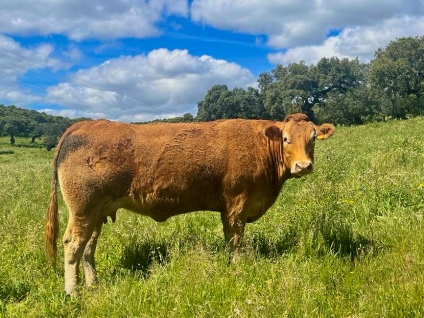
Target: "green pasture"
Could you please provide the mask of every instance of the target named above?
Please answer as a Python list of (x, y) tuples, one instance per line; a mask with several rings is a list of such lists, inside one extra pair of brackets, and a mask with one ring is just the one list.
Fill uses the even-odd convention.
[[(60, 241), (57, 267), (53, 268), (44, 257), (43, 242), (44, 217), (50, 191), (51, 164), (53, 153), (42, 148), (24, 147), (30, 141), (17, 138), (15, 146), (9, 145), (7, 137), (0, 138), (0, 317), (424, 317), (424, 118), (409, 119), (354, 127), (338, 127), (335, 135), (327, 141), (317, 142), (315, 168), (313, 175), (286, 182), (278, 200), (265, 216), (254, 223), (247, 225), (243, 255), (239, 262), (228, 266), (219, 213), (201, 212), (174, 217), (163, 223), (125, 211), (118, 212), (116, 223), (105, 224), (96, 253), (99, 285), (96, 289), (81, 288), (77, 297), (65, 297), (63, 274), (63, 253)], [(62, 235), (67, 223), (67, 210), (60, 200), (60, 230)]]

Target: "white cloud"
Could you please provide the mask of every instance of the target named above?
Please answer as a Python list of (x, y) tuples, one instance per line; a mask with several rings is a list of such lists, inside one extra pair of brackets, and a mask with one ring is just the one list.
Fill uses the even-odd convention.
[(309, 0), (307, 5), (303, 5), (301, 1), (296, 0), (276, 1), (242, 0), (227, 1), (225, 0), (193, 0), (191, 7), (191, 16), (194, 21), (220, 29), (252, 34), (268, 36), (268, 44), (277, 47), (299, 43), (303, 40), (298, 38), (300, 37), (312, 39), (318, 29), (314, 28), (300, 32), (301, 29), (305, 29), (307, 19), (302, 19), (302, 17), (312, 16), (314, 8)]
[(80, 0), (41, 0), (37, 1), (29, 0), (20, 0), (3, 4), (0, 13), (0, 32), (4, 33), (25, 35), (40, 34), (65, 34), (71, 39), (78, 41), (91, 38), (111, 39), (125, 37), (133, 37), (140, 38), (157, 35), (161, 32), (156, 28), (156, 23), (162, 20), (164, 16), (175, 15), (185, 17), (188, 13), (188, 4), (186, 0), (153, 0), (106, 1), (96, 0), (92, 1)]
[(71, 61), (78, 61), (82, 59), (83, 58), (83, 54), (77, 46), (73, 44), (71, 44), (67, 49), (63, 51), (63, 56)]
[(32, 70), (37, 70), (45, 68), (56, 70), (65, 66), (58, 60), (51, 57), (53, 51), (53, 47), (49, 45), (40, 45), (30, 49), (24, 48), (17, 42), (11, 38), (0, 34), (0, 99), (19, 105), (20, 104), (26, 104), (30, 102), (38, 101), (42, 98), (33, 94), (28, 90), (22, 90), (18, 83), (19, 78), (29, 71)]
[(226, 84), (230, 87), (241, 87), (246, 88), (254, 83), (255, 79), (251, 72), (236, 64), (206, 56), (197, 57), (189, 54), (187, 50), (176, 50), (158, 49), (151, 52), (147, 55), (127, 56), (109, 60), (98, 66), (85, 70), (80, 70), (67, 82), (48, 88), (47, 100), (52, 103), (57, 103), (75, 111), (73, 117), (83, 116), (96, 118), (101, 117), (125, 121), (150, 120), (157, 118), (173, 117), (188, 112), (196, 113), (197, 104), (214, 84)]
[(309, 45), (319, 45), (325, 40), (328, 33), (334, 29), (352, 28), (356, 26), (363, 27), (370, 27), (382, 24), (387, 20), (405, 17), (422, 17), (424, 13), (424, 0), (418, 0), (393, 0), (381, 2), (377, 1), (361, 0), (354, 1), (348, 0), (294, 0), (272, 1), (250, 0), (193, 0), (191, 7), (191, 16), (194, 21), (220, 29), (259, 35), (266, 35), (268, 39), (267, 44), (275, 48), (288, 48)]
[[(276, 0), (272, 1), (250, 0), (193, 0), (190, 5), (188, 0), (125, 0), (109, 1), (95, 0), (91, 1), (81, 0), (19, 0), (2, 3), (0, 13), (0, 33), (20, 35), (34, 35), (63, 34), (74, 40), (95, 39), (113, 39), (133, 37), (141, 38), (159, 35), (160, 31), (157, 25), (170, 16), (188, 17), (189, 13), (193, 21), (220, 29), (267, 36), (267, 44), (275, 48), (287, 48), (295, 46), (316, 45), (324, 41), (329, 30), (377, 25), (388, 19), (403, 17), (416, 17), (424, 15), (424, 0), (388, 0), (383, 2), (363, 0), (314, 0)], [(173, 21), (171, 27), (178, 25)]]
[(358, 57), (361, 62), (369, 62), (378, 48), (384, 48), (389, 42), (401, 37), (414, 36), (422, 36), (424, 33), (424, 18), (419, 18), (404, 17), (385, 20), (381, 24), (371, 26), (347, 28), (342, 31), (339, 35), (329, 38), (319, 45), (312, 45), (293, 47), (284, 52), (273, 53), (268, 55), (268, 58), (271, 63), (284, 65), (293, 62), (298, 62), (304, 59), (308, 64), (313, 63), (317, 63), (321, 58), (325, 57), (354, 58)]
[(30, 69), (37, 69), (47, 67), (55, 69), (60, 68), (62, 65), (60, 61), (50, 57), (54, 49), (52, 46), (44, 44), (38, 46), (30, 49), (24, 48), (17, 42), (11, 38), (0, 34), (0, 71), (4, 74), (10, 74), (15, 77), (21, 75)]

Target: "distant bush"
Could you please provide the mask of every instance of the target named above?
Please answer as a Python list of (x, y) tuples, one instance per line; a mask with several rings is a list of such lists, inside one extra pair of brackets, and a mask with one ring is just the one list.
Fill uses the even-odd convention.
[(47, 135), (49, 136), (45, 136), (43, 142), (46, 146), (48, 151), (49, 151), (56, 146), (59, 140), (60, 139), (56, 136), (52, 135)]

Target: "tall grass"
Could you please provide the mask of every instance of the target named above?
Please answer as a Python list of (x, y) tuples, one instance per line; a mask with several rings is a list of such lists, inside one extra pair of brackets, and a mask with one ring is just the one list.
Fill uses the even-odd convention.
[[(115, 224), (107, 223), (99, 241), (96, 258), (100, 284), (93, 290), (82, 286), (78, 297), (68, 298), (63, 291), (63, 267), (51, 268), (44, 256), (42, 238), (44, 217), (49, 193), (52, 153), (42, 149), (13, 147), (14, 152), (0, 157), (0, 317), (275, 317), (422, 317), (424, 313), (424, 233), (423, 229), (424, 191), (424, 118), (353, 127), (339, 127), (335, 136), (324, 142), (317, 142), (315, 171), (312, 175), (286, 183), (279, 199), (263, 218), (247, 226), (243, 256), (238, 263), (228, 266), (219, 214), (211, 212), (201, 212), (175, 217), (164, 223), (156, 223), (148, 218), (120, 210)], [(68, 216), (62, 201), (59, 206), (61, 234), (65, 228)], [(0, 151), (11, 149), (6, 139), (0, 139)], [(64, 253), (59, 249), (59, 265)]]

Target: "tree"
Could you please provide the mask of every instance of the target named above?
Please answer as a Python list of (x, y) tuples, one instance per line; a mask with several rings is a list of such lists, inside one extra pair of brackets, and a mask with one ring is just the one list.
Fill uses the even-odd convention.
[(416, 115), (424, 113), (423, 107), (424, 89), (424, 36), (412, 38), (412, 37), (398, 39), (389, 43), (385, 49), (380, 48), (376, 51), (374, 60), (371, 61), (370, 72), (370, 83), (378, 90), (385, 94), (391, 104), (386, 109), (388, 116), (401, 118), (411, 114)]
[(19, 134), (22, 130), (22, 119), (11, 117), (5, 117), (4, 120), (3, 131), (8, 135), (14, 140), (13, 137)]
[(265, 109), (269, 112), (273, 119), (280, 120), (286, 117), (288, 113), (303, 111), (302, 105), (308, 98), (313, 86), (314, 81), (309, 73), (309, 68), (303, 60), (299, 63), (292, 63), (287, 66), (279, 65), (267, 75), (263, 74), (259, 75), (263, 92)]
[(203, 100), (198, 103), (198, 108), (197, 119), (200, 121), (210, 121), (222, 118), (226, 115), (226, 106), (223, 100), (228, 93), (228, 89), (227, 85), (215, 85), (210, 89), (209, 89)]
[(214, 85), (207, 93), (203, 101), (198, 103), (198, 107), (197, 120), (202, 121), (207, 121), (220, 119), (239, 118), (253, 119), (264, 118), (269, 118), (269, 114), (264, 107), (262, 97), (257, 89), (250, 87), (246, 90), (239, 88), (235, 88), (230, 91), (226, 85)]
[[(263, 92), (275, 81), (271, 70), (271, 74), (269, 73), (261, 73), (258, 78), (258, 83), (260, 91)], [(280, 65), (276, 67), (283, 67)]]
[(161, 119), (156, 119), (152, 121), (146, 122), (132, 122), (135, 124), (157, 123), (161, 122), (164, 123), (170, 123), (189, 122), (193, 122), (195, 119), (191, 113), (184, 113), (182, 117), (180, 116), (171, 118)]
[(182, 118), (182, 121), (185, 122), (193, 122), (194, 120), (194, 116), (190, 113), (185, 113)]
[(34, 122), (34, 127), (31, 134), (31, 143), (35, 143), (35, 139), (37, 138), (41, 138), (42, 137), (44, 133), (43, 124), (35, 123)]
[(325, 103), (325, 105), (321, 104), (314, 108), (314, 112), (318, 122), (330, 122), (334, 124), (351, 125), (355, 125), (364, 124), (371, 121), (380, 121), (385, 118), (383, 114), (384, 102), (384, 96), (379, 95), (371, 86), (365, 83), (349, 91), (346, 94), (330, 93)]
[(259, 119), (266, 119), (270, 118), (270, 117), (263, 104), (263, 100), (258, 90), (252, 87), (250, 87), (246, 90), (239, 88), (234, 88), (230, 93), (228, 102), (232, 109), (232, 118)]
[(339, 94), (345, 94), (365, 81), (366, 76), (363, 65), (359, 63), (358, 59), (351, 60), (335, 58), (323, 58), (315, 65), (307, 66), (303, 60), (299, 63), (292, 63), (286, 66), (279, 65), (267, 75), (262, 73), (258, 80), (261, 88), (265, 97), (265, 107), (270, 113), (273, 118), (278, 119), (284, 118), (287, 114), (296, 111), (300, 111), (308, 115), (311, 120), (315, 119), (313, 108), (317, 105), (325, 106), (325, 102), (331, 92)]

